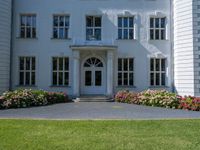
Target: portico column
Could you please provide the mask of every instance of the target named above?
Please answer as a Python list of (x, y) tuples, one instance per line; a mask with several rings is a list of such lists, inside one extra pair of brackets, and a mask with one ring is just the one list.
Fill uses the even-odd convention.
[(80, 95), (80, 52), (76, 50), (74, 50), (73, 53), (73, 95), (79, 97)]
[(107, 54), (107, 94), (108, 96), (112, 96), (113, 94), (113, 85), (114, 79), (113, 74), (114, 68), (113, 70), (114, 66), (113, 63), (114, 59), (114, 55), (113, 51), (108, 51)]

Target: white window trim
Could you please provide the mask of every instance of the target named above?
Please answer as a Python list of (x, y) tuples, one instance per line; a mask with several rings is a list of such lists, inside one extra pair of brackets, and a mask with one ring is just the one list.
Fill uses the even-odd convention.
[[(68, 87), (70, 84), (70, 73), (69, 69), (70, 71), (70, 67), (69, 63), (70, 63), (69, 57), (61, 57), (57, 56), (59, 57), (52, 57), (51, 62), (52, 60), (52, 74), (51, 72), (52, 76), (52, 86), (62, 87), (62, 86), (64, 87)], [(54, 58), (57, 59), (57, 70), (53, 70), (53, 60)], [(62, 70), (59, 70), (59, 59), (62, 58), (63, 60), (63, 68)], [(57, 73), (57, 83), (56, 86), (53, 82), (53, 73)], [(59, 84), (59, 73), (62, 73), (63, 75), (63, 76), (62, 83), (63, 81), (62, 85)], [(68, 85), (65, 85), (65, 73), (68, 73)], [(65, 70), (65, 62), (64, 60), (67, 59), (68, 59), (68, 70)]]
[[(19, 59), (19, 83), (18, 81), (19, 85), (20, 86), (35, 86), (36, 84), (36, 57), (34, 56), (20, 56)], [(27, 58), (30, 58), (30, 70), (27, 70), (26, 67), (26, 62)], [(30, 79), (29, 84), (26, 84), (26, 73), (29, 72), (30, 74)], [(24, 70), (20, 70), (20, 59), (23, 58), (23, 62)], [(20, 84), (20, 73), (23, 73), (24, 75), (23, 84)], [(32, 70), (32, 59), (35, 58), (35, 70)], [(35, 73), (35, 84), (32, 84), (32, 73)]]
[[(71, 25), (70, 21), (71, 22), (70, 18), (71, 18), (69, 14), (55, 14), (53, 15), (53, 19), (52, 30), (53, 28), (52, 35), (52, 39), (71, 39), (69, 37), (70, 32), (69, 34), (70, 28), (70, 23)], [(56, 17), (60, 18), (60, 16), (64, 17), (64, 25), (63, 27), (60, 27), (60, 23), (59, 25), (60, 19), (58, 21), (58, 26), (54, 26), (54, 17)], [(59, 31), (61, 30), (58, 30), (62, 28), (64, 30), (63, 34), (64, 34), (63, 36), (64, 38), (60, 37)], [(57, 32), (58, 36), (57, 38), (55, 37), (54, 36), (54, 28), (57, 28)], [(69, 21), (69, 25), (67, 26), (66, 27), (65, 20), (66, 18), (65, 17), (68, 17)], [(68, 29), (68, 33), (67, 38), (65, 38), (65, 33), (65, 29)]]
[[(134, 72), (135, 66), (135, 61), (134, 57), (118, 57), (117, 64), (117, 86), (120, 87), (127, 87), (125, 86), (130, 87), (134, 87), (135, 83), (135, 70)], [(128, 70), (126, 71), (124, 71), (124, 59), (128, 59)], [(124, 85), (124, 73), (127, 73), (128, 75), (128, 85)], [(118, 82), (118, 74), (121, 73), (122, 73), (122, 85), (119, 85)], [(122, 59), (122, 71), (119, 71), (118, 69), (119, 59)], [(130, 71), (130, 67), (129, 69), (130, 63), (130, 59), (133, 59), (133, 71)], [(130, 85), (130, 73), (133, 73), (133, 85)]]

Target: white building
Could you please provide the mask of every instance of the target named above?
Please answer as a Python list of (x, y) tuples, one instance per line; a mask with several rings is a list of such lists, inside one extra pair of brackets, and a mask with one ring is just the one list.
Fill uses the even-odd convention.
[[(59, 2), (54, 0), (14, 0), (12, 8), (12, 35), (11, 46), (9, 41), (11, 18), (10, 12), (11, 5), (10, 1), (0, 2), (0, 20), (6, 20), (4, 24), (0, 24), (0, 41), (2, 44), (0, 46), (0, 66), (0, 86), (1, 92), (7, 89), (28, 88), (67, 92), (70, 96), (77, 97), (84, 95), (102, 95), (111, 96), (119, 90), (124, 89), (135, 91), (141, 91), (147, 89), (165, 89), (176, 92), (182, 95), (188, 94), (200, 96), (200, 47), (197, 46), (200, 42), (200, 22), (198, 22), (198, 16), (200, 19), (200, 1), (194, 0), (112, 0), (60, 0)], [(8, 48), (11, 47), (11, 56)], [(9, 74), (11, 68), (11, 75), (9, 80)], [(3, 51), (7, 55), (3, 56)]]

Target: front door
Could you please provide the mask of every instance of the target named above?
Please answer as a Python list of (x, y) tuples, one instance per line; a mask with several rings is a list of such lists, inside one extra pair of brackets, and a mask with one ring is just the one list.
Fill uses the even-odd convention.
[(93, 57), (88, 59), (87, 59), (83, 65), (82, 72), (82, 87), (81, 94), (86, 95), (101, 95), (105, 94), (106, 88), (105, 88), (104, 65), (100, 59)]

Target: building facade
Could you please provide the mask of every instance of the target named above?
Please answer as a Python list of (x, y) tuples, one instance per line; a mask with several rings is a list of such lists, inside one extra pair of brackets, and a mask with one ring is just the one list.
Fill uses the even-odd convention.
[[(148, 89), (165, 89), (176, 92), (182, 95), (189, 94), (198, 96), (200, 91), (198, 87), (199, 81), (198, 60), (199, 62), (198, 48), (198, 29), (195, 30), (195, 35), (193, 29), (198, 25), (198, 21), (194, 21), (195, 15), (198, 16), (198, 12), (194, 12), (194, 8), (198, 9), (198, 1), (192, 0), (132, 0), (97, 0), (69, 0), (53, 1), (45, 0), (41, 1), (35, 0), (15, 0), (13, 4), (12, 31), (11, 60), (11, 75), (11, 84), (6, 85), (12, 89), (25, 88), (41, 89), (51, 91), (60, 91), (68, 93), (71, 97), (78, 97), (82, 95), (101, 95), (112, 96), (119, 90), (125, 89), (137, 92)], [(188, 70), (184, 73), (184, 67)], [(0, 5), (4, 6), (1, 1)], [(195, 46), (195, 39), (197, 41)], [(184, 28), (186, 27), (188, 32)]]

